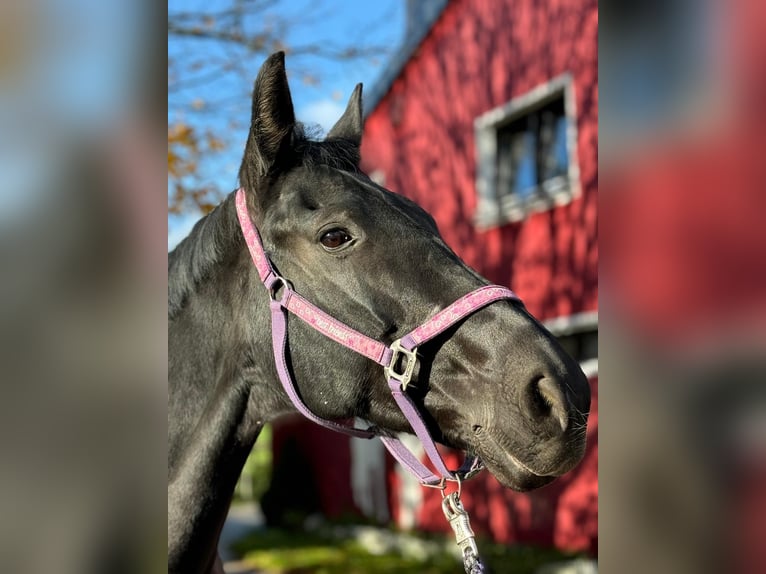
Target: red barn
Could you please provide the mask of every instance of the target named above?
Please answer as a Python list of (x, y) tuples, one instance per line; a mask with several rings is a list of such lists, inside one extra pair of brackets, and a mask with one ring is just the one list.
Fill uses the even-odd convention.
[[(512, 288), (582, 364), (592, 382), (593, 398), (586, 458), (578, 468), (546, 487), (524, 495), (506, 490), (486, 473), (464, 485), (464, 500), (476, 531), (508, 543), (535, 543), (595, 552), (597, 541), (597, 339), (598, 335), (597, 160), (597, 39), (598, 13), (596, 0), (413, 0), (408, 3), (408, 21), (405, 45), (364, 99), (367, 113), (362, 149), (363, 168), (379, 183), (416, 201), (434, 216), (447, 243), (469, 264), (492, 281)], [(323, 435), (339, 462), (320, 457), (333, 476), (314, 464), (322, 507), (332, 515), (352, 507), (383, 519), (389, 513), (401, 526), (429, 530), (447, 530), (438, 492), (418, 487), (367, 441), (350, 442), (344, 436)], [(348, 486), (338, 481), (337, 470), (349, 464)], [(458, 453), (447, 453), (456, 464)]]

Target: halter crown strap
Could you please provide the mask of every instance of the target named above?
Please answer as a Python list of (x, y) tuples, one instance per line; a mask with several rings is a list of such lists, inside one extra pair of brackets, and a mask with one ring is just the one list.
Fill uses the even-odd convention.
[[(520, 300), (513, 292), (505, 287), (494, 285), (483, 286), (465, 295), (389, 346), (373, 339), (342, 323), (314, 305), (295, 292), (289, 282), (276, 273), (265, 251), (259, 234), (249, 215), (245, 192), (240, 188), (236, 193), (236, 210), (245, 241), (261, 280), (269, 291), (272, 320), (272, 341), (277, 373), (288, 396), (300, 413), (319, 425), (360, 438), (371, 438), (378, 435), (368, 429), (359, 429), (347, 424), (326, 420), (314, 414), (303, 401), (289, 372), (286, 359), (287, 341), (287, 315), (288, 311), (327, 337), (383, 366), (393, 398), (420, 440), (426, 454), (433, 464), (438, 474), (432, 472), (395, 437), (381, 436), (381, 440), (392, 455), (425, 485), (443, 484), (444, 480), (456, 480), (456, 476), (467, 477), (481, 469), (481, 463), (476, 457), (468, 457), (461, 468), (454, 473), (447, 468), (419, 410), (406, 391), (417, 357), (416, 348), (485, 306), (502, 299)], [(400, 354), (407, 358), (403, 367), (398, 365)]]

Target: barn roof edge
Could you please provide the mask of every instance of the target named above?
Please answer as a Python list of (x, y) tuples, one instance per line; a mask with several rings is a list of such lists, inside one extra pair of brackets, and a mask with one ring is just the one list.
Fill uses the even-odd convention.
[[(383, 100), (396, 79), (417, 50), (440, 17), (451, 0), (410, 0), (408, 4), (407, 27), (402, 45), (392, 57), (365, 96), (365, 118), (369, 117)], [(416, 6), (417, 15), (413, 15), (412, 6)]]

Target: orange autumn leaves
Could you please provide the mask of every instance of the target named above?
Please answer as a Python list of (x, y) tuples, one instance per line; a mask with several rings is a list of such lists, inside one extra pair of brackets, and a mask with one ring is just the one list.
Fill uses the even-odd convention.
[(223, 141), (210, 131), (200, 132), (192, 126), (181, 122), (177, 122), (168, 126), (168, 178), (169, 182), (168, 209), (170, 213), (180, 213), (195, 207), (204, 213), (210, 212), (220, 199), (217, 195), (217, 190), (214, 186), (204, 183), (199, 173), (200, 160), (203, 154), (219, 152), (225, 148)]

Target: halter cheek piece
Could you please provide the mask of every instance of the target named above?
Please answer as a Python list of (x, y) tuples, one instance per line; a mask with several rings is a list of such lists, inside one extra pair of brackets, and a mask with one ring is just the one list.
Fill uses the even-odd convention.
[(418, 409), (406, 392), (417, 361), (416, 351), (418, 347), (480, 309), (498, 300), (520, 300), (510, 289), (495, 285), (483, 286), (465, 295), (389, 346), (360, 333), (330, 316), (295, 292), (289, 282), (275, 272), (265, 252), (259, 235), (249, 215), (244, 190), (240, 188), (236, 194), (236, 205), (239, 222), (247, 245), (260, 278), (269, 292), (272, 321), (272, 340), (276, 365), (280, 380), (288, 396), (298, 411), (317, 424), (355, 437), (370, 438), (377, 436), (373, 431), (319, 418), (302, 402), (285, 360), (288, 311), (327, 337), (381, 365), (394, 399), (422, 444), (426, 454), (438, 473), (433, 473), (397, 438), (385, 436), (379, 437), (390, 453), (424, 485), (441, 489), (444, 497), (443, 508), (463, 550), (476, 552), (466, 514), (459, 502), (459, 491), (445, 496), (446, 481), (460, 482), (480, 472), (484, 464), (476, 457), (468, 456), (459, 470), (453, 472), (447, 468)]

